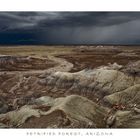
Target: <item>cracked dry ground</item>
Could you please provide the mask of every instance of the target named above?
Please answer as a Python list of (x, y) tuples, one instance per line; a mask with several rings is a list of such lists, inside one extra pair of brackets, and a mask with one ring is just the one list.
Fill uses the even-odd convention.
[[(136, 55), (131, 55), (132, 53), (126, 56), (120, 57), (120, 54), (126, 53), (126, 49), (118, 50), (108, 50), (108, 51), (100, 49), (94, 49), (89, 53), (86, 47), (86, 51), (82, 52), (77, 49), (66, 55), (49, 56), (44, 58), (12, 56), (1, 56), (0, 88), (0, 127), (3, 128), (140, 128), (140, 60), (139, 55), (140, 49), (133, 50)], [(127, 49), (127, 54), (131, 51)]]

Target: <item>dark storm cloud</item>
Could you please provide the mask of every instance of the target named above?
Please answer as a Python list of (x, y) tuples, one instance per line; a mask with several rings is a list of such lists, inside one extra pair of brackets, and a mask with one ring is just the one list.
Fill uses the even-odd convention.
[(59, 26), (57, 25), (66, 26), (105, 26), (119, 24), (131, 21), (132, 20), (134, 20), (138, 18), (140, 19), (140, 14), (138, 13), (117, 13), (99, 12), (80, 12), (75, 13), (71, 12), (72, 13), (60, 13), (62, 14), (58, 16), (60, 17), (52, 20), (43, 20), (39, 23), (45, 26), (47, 25), (50, 26)]
[(3, 44), (140, 44), (140, 12), (0, 12), (0, 43)]

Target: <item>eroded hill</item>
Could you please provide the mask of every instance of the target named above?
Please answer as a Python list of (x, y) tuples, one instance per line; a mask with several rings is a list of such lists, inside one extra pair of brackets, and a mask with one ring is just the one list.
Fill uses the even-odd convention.
[[(46, 53), (45, 57), (27, 56), (10, 56), (5, 55), (0, 57), (1, 70), (0, 75), (0, 127), (3, 128), (109, 128), (140, 128), (140, 68), (139, 49), (118, 48), (110, 47), (109, 49), (101, 47), (81, 47), (72, 50), (68, 53), (63, 52), (63, 56), (59, 51), (59, 58), (57, 53), (54, 55)], [(83, 55), (85, 59), (79, 60)], [(122, 55), (122, 53), (126, 53), (128, 55)], [(88, 61), (89, 55), (90, 56), (89, 63)], [(108, 53), (110, 56), (110, 62), (109, 59)], [(80, 64), (85, 66), (81, 67)]]

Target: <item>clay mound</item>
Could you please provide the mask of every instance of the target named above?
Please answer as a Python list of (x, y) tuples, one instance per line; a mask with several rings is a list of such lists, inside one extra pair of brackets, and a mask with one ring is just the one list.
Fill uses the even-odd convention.
[(43, 59), (44, 58), (39, 58), (24, 56), (11, 56), (3, 55), (5, 56), (0, 56), (0, 71), (17, 71), (17, 70), (21, 71), (25, 70), (38, 69), (45, 69), (51, 67), (55, 65), (55, 63), (54, 63), (48, 59), (47, 58)]
[(105, 101), (112, 105), (118, 104), (119, 106), (119, 104), (124, 106), (128, 108), (131, 108), (135, 106), (140, 107), (140, 84), (138, 84), (133, 86), (132, 86), (120, 92), (117, 92), (111, 95), (107, 96), (104, 97), (104, 101)]
[(116, 64), (114, 64), (109, 66), (100, 67), (96, 69), (87, 69), (77, 72), (73, 73), (65, 72), (58, 72), (52, 73), (46, 76), (46, 78), (42, 79), (40, 79), (39, 83), (43, 86), (47, 85), (56, 89), (65, 89), (67, 93), (92, 94), (93, 97), (94, 95), (100, 98), (101, 98), (107, 95), (112, 94), (116, 92), (122, 91), (136, 84), (139, 84), (140, 82), (139, 77), (135, 76), (135, 79), (133, 75), (129, 75), (125, 73), (118, 70), (119, 69), (122, 67)]
[(116, 116), (114, 124), (112, 127), (117, 128), (140, 128), (140, 112), (132, 111), (117, 111), (115, 115)]
[(70, 120), (78, 121), (85, 124), (91, 124), (95, 127), (101, 128), (106, 126), (105, 125), (104, 118), (108, 110), (109, 109), (107, 109), (103, 107), (99, 106), (90, 100), (81, 96), (76, 95), (72, 95), (64, 98), (60, 98), (56, 99), (52, 108), (51, 109), (48, 113), (49, 113), (55, 110), (59, 109), (64, 111), (67, 115)]
[[(108, 109), (99, 106), (86, 98), (79, 96), (75, 95), (71, 95), (64, 98), (58, 98), (54, 99), (49, 97), (42, 97), (36, 100), (35, 99), (34, 105), (27, 106), (27, 105), (22, 107), (18, 110), (16, 111), (12, 111), (5, 114), (0, 115), (0, 122), (11, 127), (19, 127), (23, 124), (24, 127), (32, 127), (28, 125), (28, 121), (30, 122), (34, 122), (35, 120), (42, 123), (40, 125), (38, 124), (38, 127), (64, 127), (72, 127), (70, 126), (76, 127), (80, 126), (80, 124), (85, 127), (97, 127), (101, 128), (105, 127), (105, 121), (104, 119), (108, 111)], [(43, 121), (41, 120), (46, 118), (50, 118), (51, 117), (52, 118), (50, 122), (48, 121), (42, 125)], [(31, 125), (34, 129), (37, 125), (35, 122), (34, 124)], [(42, 110), (42, 106), (43, 108), (47, 107), (47, 109), (46, 110)], [(60, 117), (55, 116), (57, 113)], [(54, 122), (59, 122), (55, 124), (54, 123)], [(62, 121), (61, 123), (58, 121)], [(41, 118), (39, 117), (42, 116)]]
[(32, 106), (28, 106), (26, 105), (22, 107), (18, 110), (12, 111), (11, 111), (5, 114), (1, 114), (0, 117), (0, 122), (8, 126), (9, 127), (18, 127), (22, 124), (29, 118), (33, 116), (39, 117), (40, 115), (39, 110), (32, 109)]
[(74, 95), (73, 95), (63, 98), (58, 98), (54, 99), (50, 97), (46, 96), (39, 98), (35, 100), (34, 105), (27, 106), (27, 105), (22, 107), (18, 110), (16, 111), (12, 111), (5, 114), (1, 114), (0, 117), (0, 127), (3, 128), (11, 127), (32, 128), (104, 128), (108, 127), (117, 128), (139, 128), (140, 126), (140, 109), (136, 108), (136, 107), (128, 111), (117, 111), (112, 115), (107, 114), (111, 111), (111, 110), (98, 105), (91, 101), (86, 98), (80, 96)]
[(127, 65), (124, 67), (123, 71), (131, 75), (135, 75), (133, 76), (137, 75), (135, 76), (140, 76), (140, 61), (135, 61), (137, 62), (131, 62)]
[(69, 119), (67, 117), (66, 119), (66, 114), (61, 110), (56, 110), (51, 113), (47, 115), (43, 115), (38, 118), (39, 117), (32, 117), (25, 122), (22, 126), (22, 128), (64, 128), (68, 127), (71, 123)]

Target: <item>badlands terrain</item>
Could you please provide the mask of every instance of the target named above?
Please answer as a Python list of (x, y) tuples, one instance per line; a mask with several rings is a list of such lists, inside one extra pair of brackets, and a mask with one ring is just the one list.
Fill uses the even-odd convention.
[(5, 46), (1, 46), (0, 49), (0, 128), (140, 128), (140, 46)]

